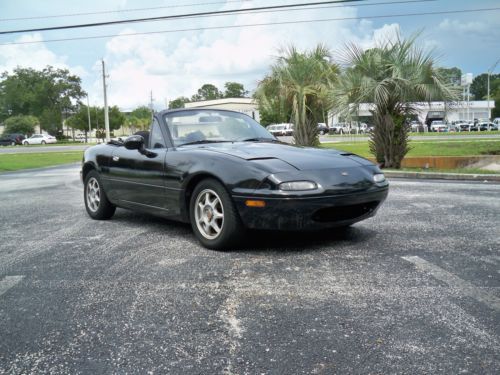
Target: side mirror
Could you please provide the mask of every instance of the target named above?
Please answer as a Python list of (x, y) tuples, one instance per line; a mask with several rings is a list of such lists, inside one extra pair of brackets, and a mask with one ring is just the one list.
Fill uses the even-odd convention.
[(149, 158), (151, 158), (157, 156), (157, 154), (153, 152), (148, 150), (145, 148), (144, 139), (141, 135), (133, 135), (129, 137), (128, 137), (123, 144), (126, 149), (131, 150), (137, 150), (140, 154), (144, 155)]
[(138, 135), (132, 135), (125, 140), (124, 145), (126, 149), (131, 150), (137, 150), (140, 152), (144, 150), (144, 139), (142, 136)]

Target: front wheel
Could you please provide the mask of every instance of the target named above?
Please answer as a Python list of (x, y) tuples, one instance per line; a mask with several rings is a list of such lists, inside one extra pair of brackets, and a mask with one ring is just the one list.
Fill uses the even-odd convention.
[(238, 214), (228, 193), (222, 184), (216, 180), (212, 179), (207, 179), (200, 182), (195, 188), (191, 197), (190, 206), (190, 219), (193, 230), (199, 241), (206, 247), (212, 249), (224, 249), (236, 245), (241, 236), (244, 229)]
[(41, 142), (42, 145), (45, 145), (46, 143), (43, 139)]
[(29, 144), (30, 143), (26, 141), (22, 143), (24, 144), (22, 145), (28, 146)]
[(115, 212), (116, 208), (108, 199), (101, 183), (100, 177), (96, 170), (92, 170), (87, 175), (85, 179), (84, 190), (84, 201), (87, 212), (92, 219), (101, 220), (105, 220), (111, 218)]

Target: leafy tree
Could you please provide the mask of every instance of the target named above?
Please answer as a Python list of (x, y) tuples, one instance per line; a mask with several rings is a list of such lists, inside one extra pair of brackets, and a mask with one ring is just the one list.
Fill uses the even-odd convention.
[(35, 130), (35, 127), (39, 122), (37, 118), (33, 116), (29, 116), (17, 115), (19, 116), (14, 116), (7, 118), (4, 122), (5, 127), (4, 134), (15, 133), (19, 133), (27, 135), (33, 134)]
[(408, 39), (399, 38), (395, 41), (387, 41), (376, 48), (365, 50), (354, 44), (347, 47), (345, 51), (345, 58), (349, 66), (343, 73), (333, 92), (337, 108), (340, 114), (351, 116), (356, 113), (360, 103), (373, 103), (373, 114), (374, 128), (370, 140), (370, 150), (376, 157), (378, 162), (384, 167), (399, 168), (402, 160), (409, 150), (408, 141), (408, 128), (405, 123), (406, 117), (417, 110), (411, 106), (412, 102), (439, 100), (449, 101), (457, 100), (460, 89), (446, 82), (444, 78), (440, 75), (435, 65), (433, 56), (416, 45), (416, 35)]
[[(472, 83), (470, 87), (470, 91), (473, 96), (476, 100), (485, 100), (487, 97), (487, 81), (488, 73), (482, 73), (474, 78)], [(500, 84), (500, 74), (490, 74), (490, 94), (496, 90), (498, 84)]]
[(146, 106), (142, 106), (133, 110), (129, 115), (125, 116), (125, 123), (135, 132), (136, 129), (145, 130), (149, 127), (152, 121), (152, 116), (151, 109)]
[(236, 82), (226, 82), (224, 86), (225, 88), (224, 95), (222, 95), (226, 98), (245, 98), (248, 93), (249, 92), (244, 89), (244, 85)]
[[(279, 57), (271, 68), (271, 73), (259, 83), (256, 95), (260, 108), (264, 108), (266, 112), (275, 114), (282, 118), (289, 113), (294, 124), (294, 138), (296, 144), (307, 146), (319, 144), (317, 122), (323, 122), (325, 112), (331, 108), (332, 102), (331, 91), (337, 78), (338, 67), (330, 62), (331, 56), (329, 50), (319, 44), (315, 49), (302, 53), (292, 46)], [(269, 94), (275, 95), (274, 99)]]
[(212, 100), (219, 99), (223, 97), (222, 93), (219, 91), (217, 87), (212, 84), (204, 84), (199, 90), (198, 88), (197, 94), (193, 95), (191, 100), (193, 101), (197, 101)]
[[(67, 124), (73, 128), (83, 131), (87, 134), (88, 128), (88, 115), (87, 106), (81, 105), (73, 115), (67, 119)], [(90, 107), (91, 129), (98, 129), (104, 132), (105, 125), (104, 116), (104, 109), (101, 107)], [(110, 131), (116, 130), (125, 124), (125, 117), (119, 110), (117, 106), (113, 106), (108, 108)], [(101, 137), (102, 139), (105, 135)]]
[(71, 75), (67, 69), (58, 69), (48, 66), (42, 70), (37, 70), (30, 68), (16, 68), (11, 75), (5, 71), (0, 77), (0, 121), (9, 116), (24, 115), (32, 115), (38, 118), (43, 129), (51, 133), (55, 133), (61, 128), (63, 116), (75, 109), (75, 103), (86, 94), (81, 87), (81, 79), (75, 75)]
[(292, 112), (292, 107), (287, 101), (285, 97), (281, 95), (279, 82), (271, 77), (269, 76), (262, 81), (261, 81), (257, 90), (254, 96), (257, 102), (260, 116), (260, 123), (265, 126), (270, 124), (287, 123), (290, 121)]
[(494, 101), (495, 105), (491, 112), (491, 118), (496, 118), (500, 117), (500, 78), (495, 81), (497, 83), (496, 90), (492, 93), (491, 97)]
[(451, 85), (456, 86), (460, 86), (461, 82), (462, 70), (457, 67), (447, 68), (439, 67), (441, 68), (437, 68), (437, 70), (438, 74), (442, 77), (444, 82)]
[(185, 108), (185, 103), (191, 102), (190, 101), (190, 99), (186, 97), (182, 96), (181, 96), (169, 102), (169, 109)]

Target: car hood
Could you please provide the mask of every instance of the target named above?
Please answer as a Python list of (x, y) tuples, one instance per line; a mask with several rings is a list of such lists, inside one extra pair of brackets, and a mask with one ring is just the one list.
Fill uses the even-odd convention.
[(333, 149), (321, 149), (301, 147), (279, 143), (257, 142), (240, 142), (236, 143), (222, 143), (218, 144), (204, 145), (203, 149), (209, 151), (229, 155), (250, 161), (272, 159), (278, 159), (290, 165), (298, 170), (314, 170), (338, 168), (348, 168), (363, 165), (374, 165), (369, 161), (352, 154)]

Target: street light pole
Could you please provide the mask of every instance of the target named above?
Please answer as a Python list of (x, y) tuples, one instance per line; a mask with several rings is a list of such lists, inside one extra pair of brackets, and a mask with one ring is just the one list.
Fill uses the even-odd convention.
[(87, 103), (88, 121), (89, 130), (88, 134), (88, 137), (87, 138), (87, 135), (85, 140), (86, 144), (88, 142), (88, 138), (89, 137), (90, 137), (91, 131), (91, 121), (90, 114), (89, 97), (87, 93)]
[(499, 59), (488, 69), (487, 80), (487, 99), (488, 117), (488, 121), (492, 120), (491, 119), (490, 106), (490, 76), (491, 74), (499, 63), (500, 61), (500, 59)]
[(110, 142), (109, 116), (107, 100), (107, 91), (106, 80), (105, 63), (103, 59), (102, 61), (102, 71), (103, 87), (104, 93), (103, 91), (104, 97), (104, 112), (105, 128), (106, 142)]

